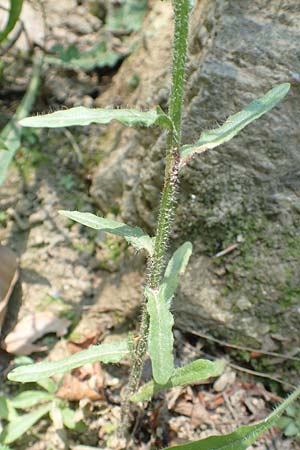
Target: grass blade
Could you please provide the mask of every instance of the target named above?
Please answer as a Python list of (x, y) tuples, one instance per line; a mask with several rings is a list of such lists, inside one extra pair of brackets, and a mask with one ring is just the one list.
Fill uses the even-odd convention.
[(300, 396), (300, 388), (293, 393), (265, 419), (255, 424), (241, 427), (234, 431), (234, 432), (227, 435), (219, 436), (212, 436), (198, 441), (187, 443), (182, 445), (165, 448), (164, 450), (172, 450), (170, 449), (179, 450), (245, 450), (252, 444), (266, 431), (273, 426), (288, 406)]
[(3, 31), (0, 32), (0, 43), (4, 41), (13, 29), (21, 13), (23, 2), (23, 0), (10, 0), (10, 9), (8, 19)]
[(23, 98), (21, 103), (12, 119), (3, 129), (0, 136), (0, 186), (2, 185), (6, 177), (9, 166), (13, 158), (21, 143), (21, 130), (17, 122), (20, 119), (28, 114), (33, 106), (40, 82), (40, 74), (41, 64), (36, 64), (33, 73), (32, 77), (25, 95)]
[(101, 124), (109, 124), (111, 121), (115, 120), (127, 126), (142, 126), (149, 127), (155, 125), (160, 125), (168, 128), (172, 128), (171, 122), (170, 120), (159, 107), (157, 109), (146, 112), (141, 112), (134, 109), (106, 109), (96, 108), (92, 109), (84, 107), (76, 107), (65, 110), (57, 111), (53, 113), (37, 116), (27, 117), (19, 122), (21, 126), (27, 127), (48, 128), (52, 128), (74, 126), (86, 126), (92, 123)]
[(173, 317), (169, 309), (169, 305), (164, 300), (160, 293), (146, 287), (145, 292), (148, 301), (147, 304), (147, 308), (150, 320), (149, 327), (149, 337), (148, 344), (149, 352), (152, 364), (152, 368), (154, 380), (159, 384), (165, 384), (170, 378), (174, 370), (173, 345), (173, 336), (172, 329), (174, 322)]
[(106, 363), (115, 363), (120, 361), (124, 357), (129, 354), (127, 340), (118, 342), (96, 345), (86, 350), (79, 352), (61, 360), (50, 362), (42, 362), (35, 364), (20, 366), (12, 370), (7, 376), (9, 380), (20, 382), (35, 382), (41, 379), (47, 378), (59, 373), (63, 373), (84, 365), (85, 364), (100, 361)]
[(97, 216), (93, 214), (74, 211), (68, 211), (62, 210), (58, 212), (64, 216), (81, 224), (94, 229), (99, 230), (116, 235), (123, 237), (132, 245), (139, 250), (144, 249), (152, 256), (154, 247), (153, 243), (153, 239), (141, 229), (137, 227), (131, 227), (123, 223)]
[(197, 382), (213, 377), (219, 376), (223, 371), (226, 364), (224, 360), (218, 360), (214, 362), (207, 360), (199, 359), (182, 368), (175, 369), (175, 370), (170, 379), (166, 384), (162, 385), (156, 384), (155, 382), (151, 381), (141, 387), (139, 391), (131, 397), (131, 401), (136, 402), (148, 400), (157, 392), (178, 386), (181, 386)]
[(184, 145), (181, 149), (181, 166), (187, 163), (195, 153), (201, 153), (205, 151), (216, 147), (232, 139), (236, 135), (245, 127), (253, 121), (257, 119), (269, 111), (286, 96), (290, 88), (290, 83), (285, 83), (277, 86), (270, 90), (262, 97), (253, 101), (249, 104), (241, 111), (229, 117), (223, 125), (216, 129), (205, 131), (201, 134), (200, 139), (194, 144)]

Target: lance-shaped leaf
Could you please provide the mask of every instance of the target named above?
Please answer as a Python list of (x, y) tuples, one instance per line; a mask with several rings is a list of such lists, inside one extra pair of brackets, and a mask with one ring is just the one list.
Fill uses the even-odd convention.
[(165, 384), (170, 378), (174, 370), (173, 345), (173, 336), (172, 329), (174, 322), (173, 317), (169, 309), (169, 305), (160, 294), (160, 291), (156, 291), (146, 286), (145, 293), (147, 300), (147, 308), (149, 315), (149, 335), (148, 344), (149, 352), (152, 364), (152, 368), (154, 380), (159, 384)]
[(179, 450), (246, 450), (249, 446), (255, 442), (257, 438), (275, 424), (284, 411), (296, 398), (300, 396), (300, 387), (270, 414), (266, 419), (255, 424), (241, 427), (232, 433), (221, 436), (212, 436), (198, 441), (187, 443), (182, 445), (165, 448), (164, 450), (172, 450), (170, 449)]
[(64, 216), (81, 224), (94, 229), (99, 230), (116, 235), (123, 237), (132, 245), (139, 250), (144, 249), (152, 256), (154, 247), (153, 238), (152, 238), (142, 230), (138, 227), (132, 227), (120, 222), (100, 217), (90, 213), (86, 213), (75, 211), (68, 211), (62, 210), (58, 212)]
[(127, 126), (140, 126), (149, 127), (155, 125), (159, 125), (166, 128), (172, 129), (172, 122), (164, 112), (159, 107), (155, 110), (151, 110), (147, 112), (143, 112), (133, 109), (110, 109), (96, 108), (92, 109), (83, 107), (76, 107), (65, 110), (57, 111), (53, 113), (37, 116), (28, 117), (19, 121), (20, 125), (28, 127), (46, 128), (50, 128), (74, 126), (85, 126), (92, 123), (101, 124), (108, 124), (112, 121), (115, 120)]
[(17, 409), (28, 409), (40, 403), (45, 403), (43, 402), (49, 401), (53, 399), (53, 395), (48, 392), (36, 390), (29, 390), (27, 391), (21, 392), (21, 393), (17, 395), (11, 400), (10, 401), (13, 407)]
[(136, 402), (149, 400), (155, 393), (174, 387), (198, 382), (213, 377), (217, 377), (223, 372), (226, 363), (225, 360), (217, 360), (213, 362), (208, 360), (200, 359), (191, 363), (184, 367), (176, 369), (167, 383), (163, 385), (160, 385), (152, 381), (149, 382), (142, 386), (138, 392), (131, 397), (131, 401)]
[(162, 284), (160, 288), (162, 296), (164, 297), (165, 301), (170, 301), (174, 294), (177, 288), (179, 281), (179, 275), (184, 273), (190, 257), (192, 253), (192, 245), (190, 242), (186, 242), (178, 248), (173, 255), (168, 264), (165, 272), (164, 277)]
[(9, 123), (3, 129), (0, 136), (0, 186), (4, 182), (10, 164), (16, 152), (19, 148), (21, 144), (21, 130), (17, 122), (20, 119), (29, 113), (35, 100), (40, 82), (40, 75), (41, 63), (37, 63), (35, 66), (32, 77), (26, 92), (15, 114)]
[(0, 436), (0, 442), (5, 444), (9, 444), (15, 441), (31, 428), (34, 424), (50, 411), (51, 403), (41, 406), (41, 407), (27, 414), (18, 417), (8, 424), (4, 429)]
[(77, 353), (63, 359), (52, 362), (42, 362), (18, 367), (12, 370), (7, 376), (9, 380), (20, 382), (35, 382), (45, 378), (51, 377), (53, 374), (63, 373), (84, 365), (85, 364), (100, 361), (106, 363), (115, 363), (120, 361), (121, 359), (129, 354), (127, 340), (123, 341), (96, 345), (86, 350)]
[(192, 243), (186, 242), (176, 250), (174, 254), (170, 260), (166, 269), (163, 281), (158, 290), (152, 290), (146, 286), (145, 293), (148, 301), (147, 308), (149, 315), (149, 352), (152, 363), (153, 375), (155, 382), (159, 384), (166, 384), (174, 370), (173, 347), (173, 336), (172, 329), (174, 322), (170, 309), (171, 301), (179, 282), (179, 275), (184, 272), (190, 256), (192, 252)]
[(0, 43), (6, 39), (9, 34), (13, 29), (21, 13), (22, 8), (23, 0), (10, 0), (10, 7), (8, 19), (3, 31), (0, 32)]
[(257, 119), (270, 110), (286, 96), (290, 88), (290, 83), (285, 83), (277, 86), (270, 90), (262, 97), (253, 101), (249, 104), (241, 111), (229, 117), (223, 125), (216, 129), (205, 131), (201, 134), (200, 139), (194, 144), (189, 144), (182, 147), (180, 152), (181, 156), (181, 166), (187, 163), (195, 153), (200, 153), (218, 146), (232, 139), (236, 135), (245, 127), (253, 121)]

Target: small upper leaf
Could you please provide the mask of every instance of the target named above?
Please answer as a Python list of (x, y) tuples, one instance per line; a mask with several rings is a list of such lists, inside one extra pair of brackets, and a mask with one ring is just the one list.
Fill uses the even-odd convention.
[(65, 110), (57, 111), (53, 113), (37, 116), (33, 116), (20, 120), (19, 124), (26, 127), (49, 128), (76, 126), (85, 126), (92, 123), (103, 124), (108, 124), (112, 121), (115, 120), (127, 126), (142, 126), (149, 127), (155, 125), (160, 125), (167, 128), (172, 128), (172, 122), (164, 112), (159, 107), (155, 110), (151, 110), (146, 112), (141, 112), (134, 109), (114, 109), (96, 108), (92, 109), (83, 107), (75, 107)]
[(131, 397), (131, 401), (136, 402), (148, 400), (157, 392), (174, 387), (193, 383), (213, 377), (219, 376), (223, 372), (225, 365), (225, 360), (218, 360), (214, 362), (208, 360), (201, 359), (194, 361), (186, 366), (175, 370), (169, 381), (166, 384), (162, 385), (157, 384), (151, 381), (141, 387), (139, 391)]
[(149, 342), (148, 344), (151, 361), (154, 380), (159, 384), (165, 384), (170, 378), (174, 370), (173, 347), (173, 336), (172, 329), (174, 322), (172, 314), (169, 310), (169, 306), (160, 295), (159, 291), (155, 291), (146, 286), (145, 290), (145, 294), (147, 298), (147, 308), (149, 315)]
[(284, 83), (275, 87), (269, 91), (262, 97), (253, 101), (249, 104), (241, 111), (229, 117), (223, 125), (216, 129), (205, 131), (201, 134), (200, 139), (194, 144), (189, 144), (182, 147), (180, 152), (181, 156), (181, 166), (187, 163), (195, 153), (200, 153), (218, 146), (230, 140), (242, 130), (246, 126), (266, 113), (274, 107), (280, 101), (286, 96), (290, 88), (290, 83)]
[(256, 441), (259, 436), (260, 436), (272, 426), (273, 426), (284, 411), (300, 394), (300, 387), (278, 407), (265, 419), (255, 424), (240, 427), (232, 433), (221, 436), (212, 436), (201, 440), (188, 443), (181, 445), (166, 448), (163, 450), (241, 450), (245, 450)]
[(120, 236), (125, 238), (129, 243), (139, 250), (143, 249), (147, 250), (150, 256), (152, 256), (154, 247), (153, 240), (150, 236), (137, 227), (131, 227), (123, 223), (108, 219), (100, 217), (90, 213), (84, 213), (76, 211), (68, 211), (62, 210), (58, 212), (68, 218), (86, 226), (97, 230), (101, 230), (105, 232)]
[(165, 301), (170, 301), (174, 294), (177, 288), (179, 281), (179, 275), (184, 273), (190, 257), (192, 253), (192, 245), (190, 242), (186, 242), (178, 248), (173, 255), (168, 264), (165, 272), (163, 281), (160, 289)]
[(123, 341), (92, 346), (91, 348), (82, 351), (60, 360), (52, 362), (42, 362), (18, 367), (9, 372), (8, 379), (12, 381), (23, 382), (35, 382), (59, 373), (63, 373), (84, 365), (85, 364), (100, 361), (106, 363), (115, 363), (120, 361), (124, 357), (129, 354), (127, 340)]

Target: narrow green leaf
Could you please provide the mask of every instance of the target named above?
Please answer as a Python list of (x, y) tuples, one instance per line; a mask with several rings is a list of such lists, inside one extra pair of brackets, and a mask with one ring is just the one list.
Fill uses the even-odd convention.
[(4, 41), (13, 29), (21, 13), (22, 8), (23, 0), (10, 0), (10, 9), (8, 19), (3, 31), (0, 32), (0, 43)]
[(8, 399), (6, 397), (2, 396), (0, 396), (0, 419), (2, 418), (6, 420), (8, 420), (9, 410), (8, 403)]
[(0, 396), (0, 419), (4, 419), (8, 421), (13, 421), (18, 415), (17, 411), (15, 409), (12, 404), (11, 400), (4, 396)]
[(150, 322), (149, 325), (149, 337), (148, 344), (149, 352), (152, 364), (152, 368), (154, 380), (159, 384), (165, 384), (170, 378), (174, 370), (173, 347), (173, 336), (172, 329), (174, 322), (173, 316), (169, 310), (169, 305), (164, 300), (164, 298), (159, 293), (147, 287), (145, 289), (145, 294), (147, 298), (147, 308), (149, 315)]
[(169, 450), (173, 449), (178, 450), (245, 450), (252, 444), (266, 431), (275, 424), (284, 411), (296, 398), (300, 396), (300, 388), (299, 388), (270, 414), (266, 419), (255, 424), (241, 427), (232, 433), (221, 436), (212, 436), (198, 441), (187, 443), (182, 445), (165, 448), (164, 450)]
[(0, 442), (3, 442), (5, 444), (10, 444), (15, 441), (25, 433), (39, 420), (48, 413), (51, 407), (51, 404), (47, 404), (42, 406), (36, 410), (24, 415), (20, 416), (12, 422), (9, 423), (4, 429), (0, 436)]
[(190, 257), (192, 253), (192, 245), (190, 242), (186, 242), (178, 248), (173, 255), (168, 264), (165, 272), (163, 281), (160, 289), (165, 301), (170, 301), (174, 294), (177, 288), (179, 281), (179, 275), (184, 273)]
[(7, 376), (9, 380), (20, 382), (34, 382), (51, 376), (59, 373), (63, 373), (84, 365), (85, 364), (100, 361), (106, 363), (115, 363), (120, 361), (124, 357), (129, 354), (127, 340), (116, 342), (96, 345), (86, 350), (77, 353), (58, 361), (50, 362), (42, 362), (35, 364), (23, 366), (20, 366), (12, 370)]
[(218, 146), (232, 139), (236, 135), (245, 127), (253, 121), (257, 119), (269, 111), (286, 96), (290, 88), (290, 83), (285, 83), (277, 86), (270, 90), (262, 97), (253, 101), (249, 104), (241, 111), (229, 117), (224, 124), (224, 125), (216, 129), (205, 131), (201, 134), (200, 139), (194, 144), (189, 144), (182, 147), (180, 152), (181, 154), (181, 166), (187, 163), (195, 153), (200, 153)]
[(131, 401), (136, 402), (148, 400), (157, 392), (178, 386), (181, 386), (194, 383), (213, 377), (217, 377), (223, 372), (226, 362), (223, 360), (218, 360), (214, 362), (207, 360), (199, 359), (182, 368), (176, 369), (168, 382), (164, 385), (159, 385), (152, 381), (149, 382), (140, 388), (138, 392), (131, 397)]
[(137, 227), (131, 227), (123, 223), (97, 216), (93, 214), (89, 213), (85, 213), (74, 211), (66, 211), (62, 210), (58, 212), (64, 216), (79, 223), (91, 228), (109, 233), (123, 237), (132, 245), (139, 250), (143, 249), (147, 250), (150, 256), (152, 256), (154, 247), (153, 239), (141, 229)]
[(146, 112), (141, 112), (134, 109), (101, 109), (99, 108), (91, 109), (83, 107), (76, 107), (65, 110), (57, 111), (53, 113), (37, 116), (28, 117), (19, 121), (20, 125), (27, 127), (50, 128), (74, 126), (85, 126), (92, 123), (103, 124), (108, 124), (112, 121), (115, 120), (127, 126), (142, 126), (149, 127), (155, 125), (160, 125), (168, 128), (172, 128), (171, 122), (167, 115), (166, 116), (160, 108)]
[(49, 393), (44, 391), (33, 390), (29, 390), (21, 393), (15, 396), (11, 401), (12, 406), (16, 408), (17, 409), (27, 409), (32, 407), (40, 403), (53, 399), (53, 395)]
[(58, 387), (58, 384), (53, 380), (49, 378), (44, 378), (46, 379), (41, 379), (37, 381), (37, 384), (48, 392), (48, 393), (53, 394), (55, 393)]
[(0, 135), (2, 145), (0, 145), (0, 186), (2, 185), (6, 177), (9, 166), (13, 158), (21, 143), (21, 130), (17, 122), (20, 119), (29, 113), (35, 100), (40, 81), (40, 72), (41, 64), (36, 64), (34, 69), (33, 74), (25, 95), (23, 98), (21, 103), (11, 121), (5, 126)]

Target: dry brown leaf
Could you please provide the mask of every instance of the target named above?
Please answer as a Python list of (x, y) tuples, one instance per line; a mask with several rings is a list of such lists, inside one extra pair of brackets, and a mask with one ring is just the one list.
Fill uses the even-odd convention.
[(179, 398), (183, 396), (185, 392), (185, 387), (181, 386), (177, 386), (179, 387), (176, 387), (171, 390), (166, 394), (167, 406), (169, 410), (173, 410)]
[(56, 396), (70, 401), (78, 401), (83, 399), (96, 400), (105, 399), (103, 390), (104, 384), (104, 376), (99, 362), (94, 362), (96, 363), (87, 364), (81, 367), (74, 369), (71, 374), (66, 374), (62, 384), (56, 393)]
[(217, 392), (221, 392), (223, 391), (230, 386), (231, 386), (234, 384), (236, 377), (236, 372), (235, 372), (231, 370), (227, 370), (216, 380), (213, 386), (215, 391)]
[(40, 312), (38, 313), (34, 313), (26, 316), (20, 320), (12, 332), (7, 335), (2, 345), (3, 348), (9, 353), (17, 355), (28, 355), (37, 351), (46, 350), (48, 347), (32, 344), (37, 340), (49, 333), (56, 333), (57, 336), (62, 336), (66, 333), (68, 328), (71, 323), (68, 319), (57, 317), (53, 312)]
[(88, 380), (92, 378), (96, 380), (96, 384), (95, 387), (96, 387), (98, 391), (104, 387), (104, 375), (101, 366), (100, 362), (95, 362), (93, 363), (85, 364), (85, 365), (73, 370), (72, 373), (75, 376), (81, 381), (83, 381)]
[(210, 415), (203, 404), (196, 399), (195, 402), (188, 401), (185, 399), (181, 399), (176, 405), (173, 409), (176, 413), (189, 417), (190, 417), (192, 426), (196, 427), (203, 423), (210, 425), (212, 422)]
[(74, 341), (70, 340), (67, 343), (67, 348), (70, 353), (73, 354), (83, 350), (89, 348), (90, 345), (94, 345), (98, 342), (99, 334), (100, 333), (92, 333), (91, 335), (85, 336), (79, 340)]
[(7, 304), (15, 284), (18, 278), (17, 262), (17, 258), (15, 254), (11, 250), (6, 247), (0, 246), (0, 336), (1, 334), (1, 329), (4, 321), (6, 309)]
[(185, 400), (185, 399), (181, 399), (183, 400), (178, 401), (174, 408), (173, 407), (173, 411), (179, 414), (189, 417), (193, 416), (192, 415), (193, 410), (194, 406), (191, 402)]
[(92, 377), (87, 381), (81, 381), (75, 376), (71, 374), (65, 374), (63, 384), (61, 385), (56, 393), (57, 397), (71, 401), (78, 401), (87, 398), (91, 400), (100, 400), (105, 398), (103, 392), (97, 390), (97, 381), (96, 377)]
[(212, 420), (209, 414), (204, 405), (203, 405), (199, 402), (195, 404), (192, 410), (191, 418), (191, 422), (194, 427), (196, 427), (203, 423), (210, 425), (212, 424)]

